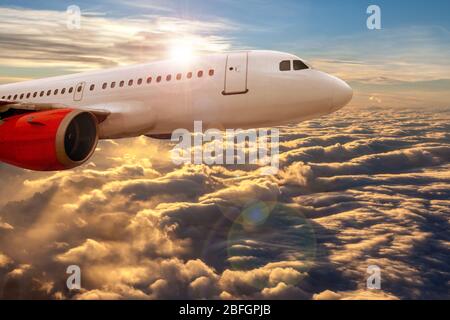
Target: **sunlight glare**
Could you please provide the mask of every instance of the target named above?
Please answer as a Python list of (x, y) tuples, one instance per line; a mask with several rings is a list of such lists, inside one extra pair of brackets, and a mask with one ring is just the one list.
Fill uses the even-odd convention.
[(177, 41), (175, 42), (174, 42), (170, 49), (170, 57), (173, 59), (181, 61), (190, 61), (194, 55), (194, 49), (192, 43), (185, 41)]

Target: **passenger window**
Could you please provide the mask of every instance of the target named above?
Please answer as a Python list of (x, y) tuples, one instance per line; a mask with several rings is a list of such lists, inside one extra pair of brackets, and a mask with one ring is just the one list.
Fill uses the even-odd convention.
[(190, 79), (191, 79), (193, 74), (194, 73), (190, 72), (188, 73), (187, 74), (187, 78)]
[(71, 93), (73, 92), (73, 87), (70, 87), (68, 92)]
[(95, 85), (93, 83), (90, 87), (90, 91), (93, 91), (95, 89)]
[(41, 91), (40, 93), (40, 97), (43, 97), (44, 95), (44, 91)]
[(286, 60), (281, 62), (280, 63), (280, 71), (290, 71), (291, 69), (291, 62), (290, 60)]
[(115, 88), (116, 84), (116, 82), (112, 82), (110, 86), (112, 89)]
[(171, 75), (167, 75), (166, 77), (166, 81), (171, 81), (172, 76)]
[(107, 87), (107, 83), (103, 83), (102, 88), (104, 91)]
[(54, 95), (57, 95), (59, 91), (60, 90), (56, 89), (55, 88)]
[(128, 86), (132, 86), (133, 84), (133, 80), (129, 80), (128, 85)]
[(25, 94), (21, 94), (20, 97), (20, 99), (23, 99), (24, 95)]
[(31, 95), (31, 93), (27, 93), (27, 94), (26, 98), (29, 99)]
[(211, 69), (209, 71), (209, 76), (214, 76), (214, 71), (215, 70)]
[(305, 63), (300, 60), (294, 60), (293, 63), (293, 69), (296, 70), (300, 70), (309, 69), (309, 68)]
[(52, 91), (50, 90), (47, 91), (47, 96), (50, 96)]
[(66, 90), (64, 87), (61, 92), (61, 94), (65, 94)]
[(197, 75), (199, 79), (200, 78), (203, 77), (203, 71), (198, 71)]
[(77, 88), (77, 92), (80, 93), (82, 91), (83, 87), (81, 85)]
[(142, 77), (141, 79), (140, 77), (137, 82), (138, 85), (141, 85), (143, 81)]
[(9, 95), (8, 98), (8, 100), (11, 100), (11, 95)]
[(6, 99), (5, 98), (5, 96), (2, 96), (2, 100)]
[(158, 83), (161, 82), (162, 77), (160, 75), (159, 77), (158, 75), (157, 80)]
[(13, 100), (17, 100), (18, 95), (16, 94), (13, 99)]
[(147, 84), (150, 84), (152, 80), (152, 77), (148, 77), (147, 80)]
[(178, 73), (176, 77), (177, 80), (181, 80), (182, 78), (182, 74), (180, 73)]
[(123, 81), (121, 81), (119, 85), (120, 87), (124, 87), (125, 82)]

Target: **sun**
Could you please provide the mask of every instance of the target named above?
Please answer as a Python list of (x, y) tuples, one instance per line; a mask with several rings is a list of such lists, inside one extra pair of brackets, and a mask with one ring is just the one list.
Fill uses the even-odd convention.
[(194, 55), (194, 48), (192, 44), (188, 41), (178, 40), (180, 41), (174, 41), (171, 47), (170, 48), (170, 57), (175, 60), (182, 61), (190, 61)]

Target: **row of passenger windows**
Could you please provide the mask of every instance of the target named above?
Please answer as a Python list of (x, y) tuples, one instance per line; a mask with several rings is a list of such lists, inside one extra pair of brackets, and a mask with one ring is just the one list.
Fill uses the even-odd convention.
[[(3, 100), (17, 100), (17, 99), (21, 100), (25, 98), (28, 99), (32, 97), (34, 98), (39, 97), (62, 94), (63, 96), (66, 92), (70, 94), (74, 92), (74, 87), (67, 88), (69, 89), (64, 88), (59, 91), (59, 89), (38, 92), (23, 94), (25, 93), (12, 95), (2, 97)], [(123, 80), (119, 82), (103, 83), (102, 88), (104, 90), (108, 88), (108, 86), (112, 89), (118, 87), (125, 87), (125, 81)], [(145, 82), (143, 78), (139, 78), (136, 82), (132, 79), (128, 80), (127, 85), (132, 86), (136, 83), (137, 85), (141, 85)], [(188, 72), (185, 76), (186, 79), (191, 79), (195, 76), (193, 72)], [(175, 79), (179, 81), (183, 79), (183, 73), (179, 73), (175, 75)], [(204, 72), (205, 71), (201, 70), (196, 73), (197, 78), (201, 78), (204, 76)], [(171, 74), (165, 76), (165, 81), (169, 82), (173, 79)], [(151, 84), (153, 82), (153, 78), (150, 76), (145, 80), (147, 84)], [(210, 69), (207, 74), (211, 77), (214, 76), (215, 72), (214, 69)], [(158, 84), (163, 80), (163, 76), (158, 76), (155, 80)], [(91, 84), (89, 87), (90, 92), (95, 90), (95, 84)], [(78, 86), (76, 89), (79, 94), (83, 90), (83, 86)]]
[[(11, 95), (2, 97), (3, 101), (5, 99), (9, 100), (14, 99), (12, 100), (17, 100), (18, 97), (20, 100), (24, 98), (28, 99), (32, 97), (35, 98), (39, 95), (41, 97), (45, 96), (43, 95), (49, 96), (52, 94), (52, 90), (47, 90), (49, 91), (42, 91), (39, 93), (37, 92), (24, 94), (20, 94), (20, 96), (17, 94), (13, 96)], [(67, 91), (68, 93), (72, 93), (74, 91), (74, 87), (70, 87)], [(59, 89), (53, 90), (53, 94), (56, 95), (59, 93)], [(61, 94), (65, 94), (66, 92), (66, 88), (61, 89)], [(82, 89), (82, 87), (79, 87), (78, 89), (79, 93)]]
[[(117, 85), (120, 87), (124, 87), (126, 82), (122, 80), (118, 83), (114, 82), (109, 83), (110, 88), (114, 89)], [(175, 80), (182, 80), (183, 76), (182, 72), (175, 75)], [(204, 75), (204, 71), (201, 70), (197, 72), (197, 77), (201, 79)], [(184, 76), (188, 79), (192, 79), (193, 77), (193, 72), (189, 72)], [(144, 81), (144, 79), (143, 78), (139, 78), (136, 82), (137, 85), (142, 85)], [(171, 76), (170, 74), (165, 77), (165, 81), (170, 82), (172, 79), (172, 74)], [(153, 82), (153, 78), (149, 76), (146, 80), (146, 83), (149, 84)], [(208, 73), (209, 76), (214, 76), (215, 72), (213, 69), (210, 69)], [(163, 76), (159, 76), (156, 78), (156, 82), (159, 83), (163, 80)], [(132, 79), (128, 81), (127, 85), (129, 86), (133, 86), (134, 84), (134, 80)], [(104, 82), (106, 83), (103, 83), (102, 88), (104, 90), (108, 88), (108, 83)], [(89, 89), (91, 91), (95, 90), (95, 84), (92, 84)]]
[(309, 69), (309, 68), (303, 61), (299, 60), (295, 60), (291, 61), (292, 60), (285, 60), (280, 62), (280, 71), (291, 71), (292, 69), (298, 71), (296, 70), (300, 70)]

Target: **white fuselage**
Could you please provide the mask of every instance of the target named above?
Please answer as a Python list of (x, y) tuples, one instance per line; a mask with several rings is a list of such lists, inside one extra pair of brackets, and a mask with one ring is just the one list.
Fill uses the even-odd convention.
[[(194, 121), (203, 121), (203, 128), (232, 129), (242, 129), (273, 126), (302, 121), (330, 113), (346, 105), (352, 98), (352, 89), (342, 80), (311, 68), (294, 71), (292, 61), (302, 60), (294, 55), (270, 51), (246, 51), (197, 57), (184, 61), (170, 60), (113, 69), (30, 81), (0, 86), (0, 99), (25, 103), (44, 103), (59, 104), (75, 109), (101, 110), (110, 112), (110, 116), (100, 124), (100, 138), (117, 138), (137, 136), (144, 134), (168, 134), (177, 129), (182, 128), (192, 130)], [(291, 70), (280, 71), (281, 61), (291, 61)], [(204, 73), (199, 77), (199, 70)], [(188, 78), (190, 72), (192, 77)]]

